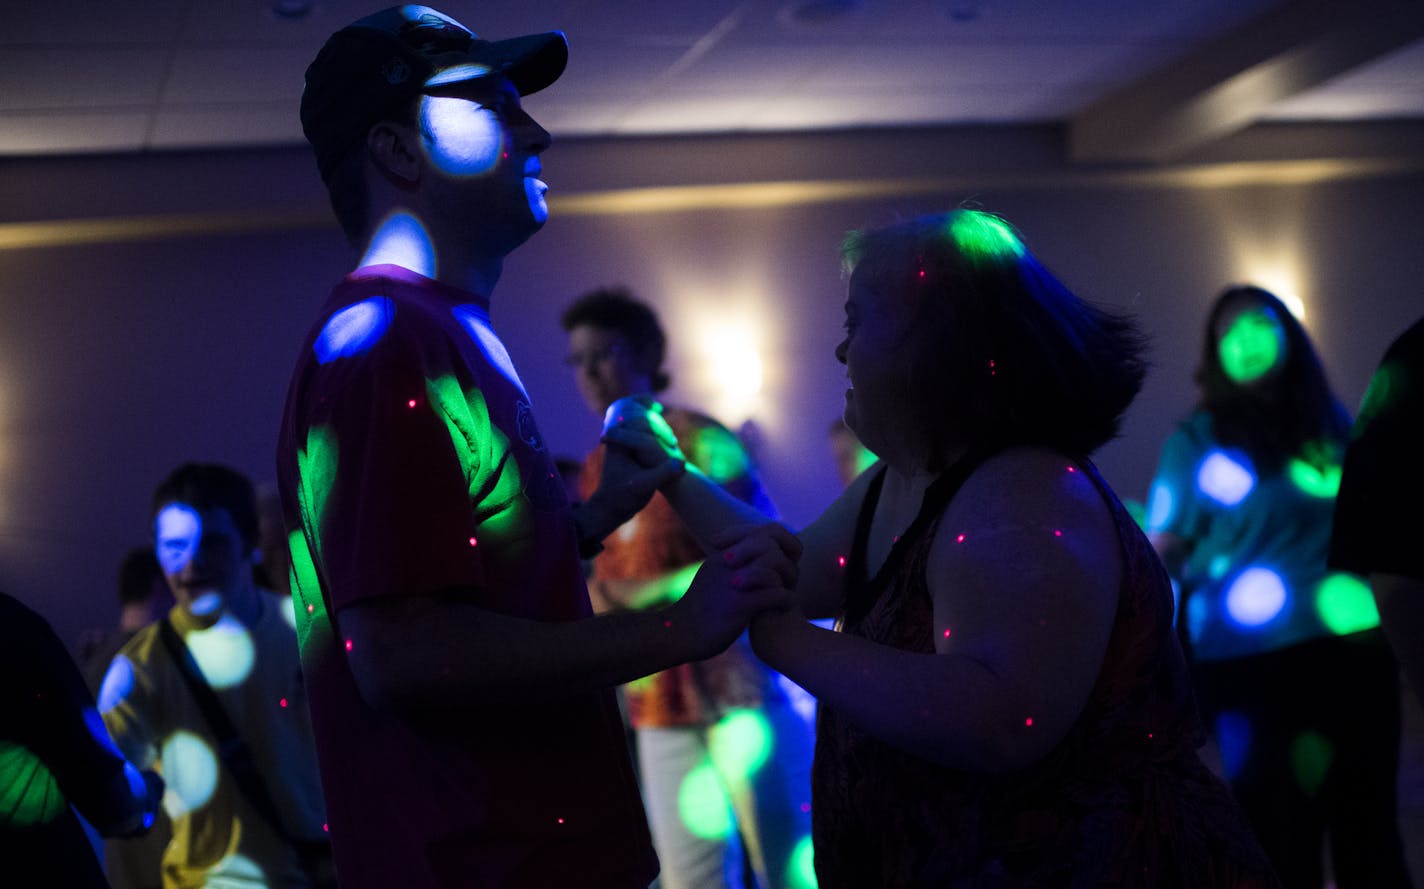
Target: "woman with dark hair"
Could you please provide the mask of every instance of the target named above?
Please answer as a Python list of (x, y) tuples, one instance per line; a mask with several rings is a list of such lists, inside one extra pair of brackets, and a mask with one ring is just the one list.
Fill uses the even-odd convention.
[[(981, 212), (961, 210), (851, 235), (844, 247), (850, 276), (845, 339), (835, 351), (848, 373), (844, 421), (880, 459), (800, 535), (798, 612), (764, 613), (751, 626), (757, 653), (820, 700), (812, 806), (816, 875), (822, 887), (1265, 887), (1278, 885), (1225, 786), (1205, 769), (1194, 752), (1202, 740), (1183, 659), (1172, 630), (1170, 584), (1155, 553), (1087, 457), (1113, 435), (1144, 374), (1140, 339), (1130, 321), (1079, 301), (1032, 256), (1005, 221)], [(711, 533), (728, 521), (694, 472), (666, 489), (684, 519), (724, 546), (740, 532)], [(806, 618), (836, 617), (835, 632), (808, 623)]]
[(1322, 887), (1324, 838), (1328, 832), (1336, 885), (1343, 889), (1410, 886), (1397, 827), (1396, 784), (1400, 727), (1398, 672), (1383, 638), (1370, 590), (1358, 576), (1327, 570), (1326, 560), (1349, 418), (1329, 387), (1323, 367), (1305, 330), (1280, 300), (1260, 287), (1238, 286), (1221, 293), (1208, 315), (1197, 379), (1202, 394), (1197, 407), (1165, 443), (1149, 499), (1147, 525), (1152, 540), (1180, 587), (1181, 628), (1187, 641), (1203, 714), (1219, 746), (1223, 770), (1286, 886)]

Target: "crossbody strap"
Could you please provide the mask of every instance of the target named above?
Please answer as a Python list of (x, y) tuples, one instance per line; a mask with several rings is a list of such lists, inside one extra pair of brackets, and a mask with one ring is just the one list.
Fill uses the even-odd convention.
[(284, 828), (276, 805), (271, 797), (248, 748), (213, 690), (203, 677), (189, 650), (180, 637), (170, 619), (166, 616), (159, 622), (159, 636), (177, 666), (178, 671), (218, 741), (219, 755), (236, 782), (239, 789), (257, 812), (289, 843), (299, 843)]

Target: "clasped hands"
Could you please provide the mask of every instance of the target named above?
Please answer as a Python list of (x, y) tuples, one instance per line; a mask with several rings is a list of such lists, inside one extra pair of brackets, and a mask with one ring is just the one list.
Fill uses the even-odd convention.
[[(683, 597), (666, 611), (670, 619), (696, 628), (697, 645), (703, 648), (698, 656), (710, 656), (728, 647), (759, 613), (793, 609), (801, 546), (799, 540), (779, 522), (733, 523), (703, 541), (712, 549)], [(602, 441), (606, 445), (604, 470), (599, 487), (609, 486), (635, 498), (638, 487), (660, 477), (664, 479), (653, 488), (676, 483), (689, 469), (672, 430), (661, 415), (661, 406), (648, 396), (619, 399), (606, 411)], [(653, 490), (648, 490), (639, 508)]]

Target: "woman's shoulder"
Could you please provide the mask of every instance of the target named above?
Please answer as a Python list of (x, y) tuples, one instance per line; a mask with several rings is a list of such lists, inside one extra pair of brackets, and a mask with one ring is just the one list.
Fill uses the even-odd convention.
[(1016, 528), (1067, 532), (1069, 528), (1116, 540), (1112, 511), (1088, 463), (1051, 448), (1039, 446), (1014, 446), (991, 455), (971, 472), (960, 491), (947, 505), (944, 515), (955, 526), (969, 524), (1006, 530)]

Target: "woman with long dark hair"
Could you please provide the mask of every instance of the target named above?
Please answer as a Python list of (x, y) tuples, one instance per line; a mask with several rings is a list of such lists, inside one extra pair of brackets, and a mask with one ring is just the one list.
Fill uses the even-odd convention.
[(1198, 376), (1200, 402), (1165, 443), (1148, 503), (1147, 531), (1179, 585), (1179, 626), (1188, 645), (1203, 715), (1218, 744), (1224, 771), (1286, 887), (1322, 887), (1324, 836), (1329, 834), (1336, 885), (1343, 889), (1409, 886), (1396, 820), (1396, 779), (1400, 724), (1397, 669), (1381, 635), (1370, 590), (1358, 576), (1326, 570), (1335, 494), (1350, 420), (1329, 386), (1322, 364), (1304, 328), (1280, 300), (1260, 287), (1238, 285), (1220, 294), (1207, 317)]

